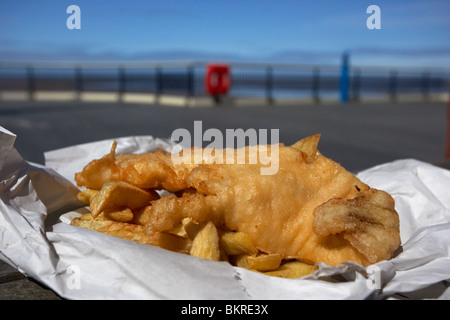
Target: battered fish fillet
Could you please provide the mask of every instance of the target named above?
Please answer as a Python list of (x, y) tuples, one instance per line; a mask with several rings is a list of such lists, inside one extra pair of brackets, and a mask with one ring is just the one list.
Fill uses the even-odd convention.
[[(181, 223), (183, 218), (189, 217), (200, 223), (212, 221), (216, 226), (245, 233), (250, 236), (259, 250), (268, 253), (281, 253), (285, 259), (293, 258), (309, 263), (321, 262), (334, 266), (346, 261), (352, 261), (365, 266), (391, 257), (400, 244), (399, 227), (399, 218), (394, 206), (394, 199), (384, 191), (372, 189), (337, 163), (322, 155), (317, 149), (319, 134), (304, 139), (291, 146), (277, 145), (278, 173), (271, 175), (261, 175), (261, 168), (267, 166), (258, 160), (256, 164), (232, 164), (218, 164), (225, 153), (203, 149), (216, 161), (209, 159), (198, 165), (191, 161), (179, 164), (173, 162), (170, 154), (161, 151), (140, 155), (115, 155), (115, 144), (109, 154), (88, 164), (75, 178), (79, 186), (96, 189), (100, 189), (105, 182), (112, 180), (122, 180), (142, 188), (164, 189), (176, 194), (155, 199), (138, 218), (140, 224), (144, 224), (150, 234), (170, 230)], [(246, 157), (263, 147), (269, 155), (275, 146), (245, 146)], [(193, 160), (193, 149), (182, 151), (184, 159)]]

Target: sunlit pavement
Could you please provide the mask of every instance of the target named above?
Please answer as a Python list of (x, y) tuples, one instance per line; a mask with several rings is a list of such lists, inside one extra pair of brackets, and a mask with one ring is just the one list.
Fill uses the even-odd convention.
[(289, 145), (306, 136), (317, 133), (322, 133), (319, 148), (321, 152), (339, 162), (351, 171), (358, 171), (379, 164), (399, 159), (412, 158), (436, 164), (445, 164), (444, 157), (447, 127), (447, 102), (379, 103), (375, 102), (342, 104), (334, 102), (320, 104), (294, 103), (283, 105), (267, 105), (263, 103), (249, 106), (236, 106), (224, 101), (221, 105), (197, 108), (166, 104), (162, 105), (133, 103), (66, 101), (17, 101), (0, 101), (0, 125), (18, 135), (15, 146), (24, 158), (33, 162), (44, 163), (43, 152), (76, 144), (109, 138), (137, 135), (149, 135), (162, 138), (170, 138), (173, 131), (178, 128), (185, 128), (192, 132), (195, 120), (201, 120), (203, 129), (216, 128), (225, 132), (226, 129), (278, 129), (280, 141)]

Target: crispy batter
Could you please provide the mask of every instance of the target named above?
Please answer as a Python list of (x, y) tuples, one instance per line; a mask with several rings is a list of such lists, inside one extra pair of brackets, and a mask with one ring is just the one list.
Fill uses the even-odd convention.
[(100, 190), (104, 183), (112, 180), (128, 182), (141, 188), (155, 189), (165, 189), (171, 192), (185, 189), (186, 185), (182, 176), (180, 178), (171, 165), (170, 157), (161, 150), (154, 153), (143, 154), (139, 155), (121, 155), (115, 156), (115, 152), (117, 143), (115, 141), (109, 153), (103, 157), (92, 161), (84, 168), (82, 172), (75, 174), (75, 181), (80, 186), (84, 186), (89, 189)]
[(399, 231), (398, 233), (399, 219), (394, 207), (394, 201), (391, 196), (382, 191), (372, 189), (357, 194), (355, 198), (351, 199), (332, 199), (314, 209), (314, 221), (313, 226), (315, 233), (325, 238), (330, 235), (342, 234), (344, 239), (346, 239), (365, 256), (370, 263), (374, 263), (378, 261), (390, 258), (394, 250), (396, 250), (400, 242)]
[[(349, 260), (365, 265), (390, 257), (400, 244), (398, 215), (395, 211), (393, 200), (383, 192), (372, 189), (337, 163), (322, 155), (317, 149), (319, 134), (304, 139), (291, 146), (278, 145), (278, 171), (272, 175), (261, 175), (261, 168), (269, 166), (258, 159), (257, 164), (225, 164), (224, 159), (217, 161), (227, 152), (213, 152), (204, 149), (215, 161), (208, 159), (199, 164), (188, 163), (174, 164), (170, 155), (161, 151), (142, 155), (114, 155), (115, 145), (108, 155), (87, 165), (76, 177), (77, 184), (88, 188), (97, 189), (110, 180), (122, 180), (142, 188), (164, 189), (178, 194), (152, 201), (150, 205), (141, 210), (136, 221), (145, 224), (149, 233), (165, 232), (174, 228), (185, 218), (191, 218), (201, 224), (211, 221), (219, 228), (244, 233), (252, 240), (258, 250), (267, 254), (279, 254), (285, 259), (292, 258), (312, 264), (322, 262), (333, 266)], [(245, 148), (246, 159), (263, 147), (266, 152), (271, 153), (274, 146), (250, 146)], [(192, 149), (183, 150), (182, 157), (192, 158)]]
[[(151, 206), (147, 207), (145, 214), (147, 215), (144, 221), (150, 231), (164, 231), (172, 229), (184, 219), (182, 218), (191, 218), (194, 220), (202, 223), (211, 221), (216, 225), (223, 225), (223, 216), (224, 208), (221, 207), (219, 198), (213, 195), (209, 196), (205, 196), (197, 193), (193, 194), (186, 193), (181, 197), (177, 197), (172, 195), (166, 196), (158, 200), (151, 202)], [(142, 221), (145, 218), (141, 217)]]

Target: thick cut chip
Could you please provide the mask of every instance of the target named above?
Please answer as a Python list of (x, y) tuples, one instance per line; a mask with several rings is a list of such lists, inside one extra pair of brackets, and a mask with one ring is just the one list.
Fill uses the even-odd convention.
[(103, 214), (108, 218), (115, 221), (122, 222), (128, 222), (132, 221), (134, 217), (133, 212), (128, 208), (122, 209), (124, 210), (103, 211)]
[(203, 226), (192, 219), (190, 218), (184, 218), (181, 224), (177, 226), (173, 229), (168, 232), (174, 234), (180, 236), (193, 240), (197, 234), (202, 228)]
[(76, 224), (78, 219), (81, 220), (94, 220), (92, 219), (98, 220), (113, 221), (112, 219), (104, 215), (104, 213), (99, 214), (98, 216), (94, 218), (90, 212), (88, 213), (82, 214), (81, 216), (72, 220), (71, 224), (74, 225)]
[(156, 233), (157, 235), (158, 241), (157, 246), (164, 249), (176, 252), (185, 254), (189, 254), (191, 246), (192, 246), (192, 242), (190, 239), (173, 234), (164, 232), (160, 232), (162, 233)]
[(193, 256), (205, 259), (220, 261), (221, 257), (219, 243), (219, 238), (217, 230), (215, 226), (212, 222), (208, 222), (197, 234), (192, 243), (190, 251), (190, 255)]
[(278, 269), (272, 271), (264, 272), (264, 274), (271, 276), (294, 279), (313, 273), (317, 268), (316, 266), (308, 264), (298, 261), (293, 261), (282, 264)]
[(87, 205), (90, 205), (92, 199), (98, 192), (98, 190), (89, 189), (85, 189), (81, 191), (80, 191), (77, 195), (78, 200)]
[(121, 181), (109, 181), (104, 184), (102, 188), (92, 199), (90, 205), (90, 209), (94, 217), (106, 210), (111, 211), (125, 208), (134, 209), (143, 207), (151, 201), (159, 198), (159, 195), (153, 190), (147, 191), (125, 182)]
[(157, 232), (152, 234), (148, 234), (144, 226), (128, 223), (114, 221), (110, 220), (93, 218), (91, 214), (86, 214), (72, 220), (71, 225), (80, 227), (92, 230), (122, 239), (129, 240), (141, 243), (156, 246), (168, 250), (181, 253), (188, 254), (191, 246), (191, 240), (175, 235), (163, 232)]
[(151, 205), (146, 205), (146, 206), (139, 208), (133, 211), (134, 215), (134, 217), (132, 223), (141, 225), (145, 225), (149, 219), (151, 211)]
[(187, 237), (192, 240), (195, 238), (198, 233), (202, 228), (202, 225), (190, 218), (186, 218), (182, 220), (182, 227), (184, 231), (186, 237)]
[(145, 227), (137, 225), (126, 223), (100, 219), (93, 219), (86, 215), (80, 218), (76, 218), (72, 220), (71, 225), (93, 230), (102, 233), (124, 239), (146, 244), (155, 245), (157, 246), (159, 243), (159, 234), (147, 234)]
[(260, 271), (268, 271), (277, 269), (280, 265), (283, 258), (283, 255), (278, 253), (273, 253), (269, 254), (262, 254), (255, 256), (250, 255), (246, 258), (249, 268), (252, 269)]
[(242, 232), (222, 232), (220, 235), (220, 244), (222, 248), (223, 248), (227, 255), (234, 255), (247, 254), (256, 255), (258, 251), (253, 242), (251, 238), (246, 234)]
[(267, 271), (276, 270), (280, 265), (283, 258), (281, 254), (276, 253), (270, 254), (262, 253), (257, 255), (253, 255), (243, 254), (230, 257), (233, 265), (251, 270), (262, 271)]
[(230, 263), (234, 266), (243, 268), (247, 269), (251, 269), (247, 261), (248, 254), (241, 254), (239, 255), (234, 255), (229, 257), (230, 261)]

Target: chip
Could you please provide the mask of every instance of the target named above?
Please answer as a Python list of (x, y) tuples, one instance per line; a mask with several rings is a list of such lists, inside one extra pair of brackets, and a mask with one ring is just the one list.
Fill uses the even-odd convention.
[(85, 189), (81, 191), (80, 191), (77, 195), (78, 200), (87, 205), (90, 205), (92, 199), (98, 192), (98, 190), (90, 189)]
[(247, 256), (246, 258), (249, 268), (252, 269), (260, 271), (268, 271), (277, 269), (280, 265), (283, 258), (282, 254), (276, 253), (271, 253), (269, 254), (263, 253), (255, 256), (251, 255)]
[(170, 233), (174, 234), (191, 239), (192, 240), (194, 239), (197, 234), (202, 228), (203, 226), (192, 219), (193, 218), (188, 217), (183, 219), (181, 224), (177, 226), (173, 229), (169, 231)]
[(158, 245), (159, 243), (158, 234), (147, 234), (144, 226), (109, 220), (103, 219), (95, 219), (91, 216), (84, 215), (83, 217), (72, 219), (71, 225), (77, 226), (113, 236), (116, 237), (141, 243), (152, 245)]
[(224, 250), (227, 255), (235, 255), (246, 254), (255, 255), (259, 252), (252, 240), (247, 234), (240, 232), (221, 232), (220, 237), (220, 245)]
[(90, 206), (91, 213), (95, 217), (103, 211), (108, 210), (108, 211), (119, 210), (124, 208), (135, 209), (143, 207), (148, 204), (151, 200), (155, 200), (159, 198), (159, 195), (153, 190), (146, 191), (131, 184), (121, 181), (110, 181), (105, 183), (100, 191), (91, 199)]
[(112, 220), (120, 222), (127, 222), (132, 221), (134, 217), (133, 213), (130, 208), (126, 208), (122, 210), (115, 210), (107, 211), (109, 210), (103, 211), (104, 216)]
[(316, 266), (308, 264), (298, 261), (292, 261), (282, 264), (280, 267), (273, 271), (269, 271), (264, 273), (265, 274), (271, 276), (286, 278), (293, 279), (299, 278), (303, 276), (311, 274), (318, 269)]
[(197, 234), (194, 239), (190, 251), (190, 255), (193, 256), (205, 259), (220, 261), (221, 255), (219, 245), (219, 238), (217, 230), (215, 226), (212, 222), (208, 222)]
[(156, 246), (168, 250), (180, 253), (188, 254), (189, 253), (192, 241), (183, 237), (163, 232), (159, 232), (151, 234), (148, 234), (144, 226), (129, 223), (119, 222), (100, 217), (95, 218), (90, 214), (85, 214), (80, 217), (72, 220), (71, 225), (93, 230), (101, 233), (116, 237), (141, 243)]

